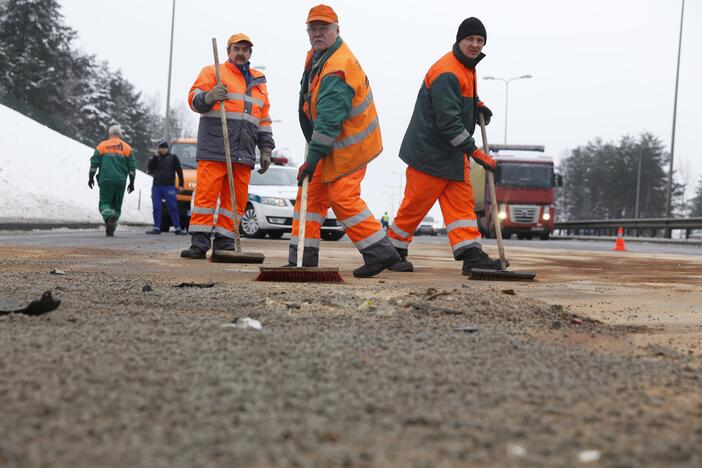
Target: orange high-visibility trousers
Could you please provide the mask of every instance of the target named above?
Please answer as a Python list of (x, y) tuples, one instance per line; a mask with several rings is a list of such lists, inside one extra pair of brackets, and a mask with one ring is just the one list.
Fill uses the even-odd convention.
[(478, 229), (477, 219), (474, 209), (474, 198), (470, 175), (469, 161), (466, 156), (464, 168), (464, 181), (453, 181), (433, 176), (410, 167), (406, 171), (406, 186), (403, 199), (394, 221), (390, 226), (388, 234), (393, 245), (399, 249), (407, 249), (412, 240), (414, 232), (438, 198), (455, 260), (460, 260), (468, 249), (480, 246), (481, 235)]
[[(385, 232), (364, 201), (360, 198), (361, 184), (366, 172), (366, 165), (348, 175), (327, 183), (322, 182), (321, 163), (315, 171), (308, 185), (308, 200), (306, 217), (303, 262), (303, 266), (318, 266), (321, 227), (330, 206), (351, 240), (362, 255), (365, 263), (380, 263), (397, 255), (388, 239)], [(297, 257), (297, 246), (299, 231), (299, 213), (301, 192), (299, 188), (294, 210), (291, 239), (289, 251), (289, 262), (295, 264)]]
[[(202, 160), (197, 162), (196, 184), (194, 206), (192, 210), (189, 228), (190, 233), (202, 232), (209, 234), (214, 230), (215, 234), (234, 239), (234, 221), (231, 203), (226, 164), (222, 162)], [(251, 175), (251, 168), (248, 164), (233, 163), (232, 165), (238, 217), (238, 221), (242, 217), (246, 206), (248, 195), (248, 188)], [(219, 206), (217, 220), (215, 225), (214, 216), (219, 198)]]

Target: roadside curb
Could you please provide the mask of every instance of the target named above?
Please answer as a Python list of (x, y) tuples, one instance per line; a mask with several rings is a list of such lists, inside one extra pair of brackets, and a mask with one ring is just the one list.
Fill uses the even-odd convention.
[[(0, 223), (0, 231), (22, 231), (45, 230), (49, 230), (62, 228), (73, 229), (91, 229), (103, 227), (104, 223), (69, 222), (46, 222), (42, 223), (28, 222), (8, 222), (6, 223)], [(134, 226), (136, 227), (149, 226), (152, 224), (146, 223), (128, 223), (120, 223), (125, 226)]]

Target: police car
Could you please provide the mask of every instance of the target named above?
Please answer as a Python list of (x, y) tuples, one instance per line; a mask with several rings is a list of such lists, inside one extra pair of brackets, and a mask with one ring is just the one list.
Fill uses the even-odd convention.
[[(273, 239), (279, 239), (286, 233), (291, 233), (294, 207), (298, 188), (297, 183), (297, 168), (287, 166), (288, 158), (273, 156), (271, 165), (264, 174), (258, 174), (258, 164), (251, 174), (247, 205), (240, 226), (242, 234), (247, 237), (261, 238), (267, 235)], [(322, 226), (321, 239), (335, 241), (341, 239), (345, 232), (330, 208)]]

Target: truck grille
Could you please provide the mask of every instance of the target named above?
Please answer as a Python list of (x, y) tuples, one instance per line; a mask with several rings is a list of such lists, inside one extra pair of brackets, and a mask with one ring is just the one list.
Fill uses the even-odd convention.
[(509, 205), (509, 217), (511, 221), (515, 223), (528, 224), (533, 224), (538, 222), (539, 208), (538, 206), (528, 205)]

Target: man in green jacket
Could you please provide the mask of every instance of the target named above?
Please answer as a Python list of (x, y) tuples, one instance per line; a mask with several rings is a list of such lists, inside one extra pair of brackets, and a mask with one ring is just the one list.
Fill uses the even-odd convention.
[(131, 148), (123, 139), (123, 134), (120, 126), (116, 125), (109, 128), (108, 133), (108, 139), (100, 143), (95, 150), (90, 162), (89, 180), (88, 185), (91, 190), (94, 185), (94, 179), (96, 175), (100, 193), (99, 208), (101, 214), (106, 223), (106, 236), (113, 236), (120, 216), (127, 176), (129, 177), (129, 184), (126, 189), (129, 193), (133, 192), (136, 167), (136, 160)]
[[(486, 56), (482, 52), (487, 36), (485, 28), (479, 19), (472, 17), (463, 21), (459, 27), (453, 49), (437, 61), (426, 74), (418, 95), (412, 117), (400, 148), (400, 158), (408, 165), (404, 198), (388, 234), (401, 257), (405, 260), (414, 231), (437, 200), (440, 204), (454, 258), (463, 262), (462, 274), (469, 275), (472, 268), (500, 269), (500, 261), (492, 259), (482, 250), (476, 215), (474, 211), (473, 189), (471, 185), (469, 155), (487, 170), (495, 172), (496, 162), (478, 148), (472, 136), (475, 129), (478, 113), (482, 113), (488, 122), (493, 113), (478, 99), (475, 66)], [(389, 269), (396, 271), (412, 271), (404, 261)]]

